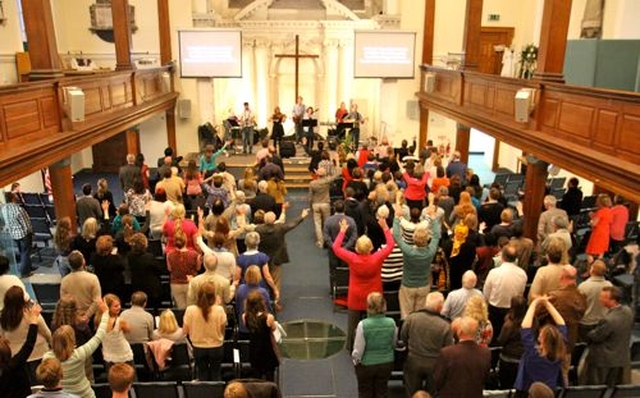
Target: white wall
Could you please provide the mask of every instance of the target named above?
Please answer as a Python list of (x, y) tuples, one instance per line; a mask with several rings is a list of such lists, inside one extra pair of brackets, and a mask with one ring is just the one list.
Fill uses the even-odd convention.
[[(603, 39), (640, 39), (640, 1), (636, 0), (610, 0), (605, 2), (605, 7), (603, 17)], [(571, 18), (568, 38), (572, 40), (580, 38), (581, 26), (584, 10), (587, 0), (573, 0)]]
[(470, 133), (470, 137), (469, 152), (483, 152), (483, 162), (488, 168), (492, 168), (495, 145), (495, 138), (476, 129), (471, 129)]
[(146, 162), (151, 167), (155, 167), (155, 160), (163, 155), (165, 149), (168, 145), (167, 139), (166, 118), (164, 114), (161, 114), (147, 120), (139, 125), (140, 145), (141, 154), (144, 154)]
[(23, 50), (20, 32), (20, 26), (18, 10), (16, 0), (9, 0), (2, 3), (6, 20), (3, 25), (0, 25), (0, 85), (14, 84), (18, 82), (15, 59), (15, 53)]

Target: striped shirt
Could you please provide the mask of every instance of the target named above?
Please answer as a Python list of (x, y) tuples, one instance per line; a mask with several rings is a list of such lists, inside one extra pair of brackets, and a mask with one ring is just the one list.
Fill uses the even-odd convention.
[[(385, 260), (383, 263), (381, 271), (382, 282), (385, 283), (394, 282), (398, 282), (402, 280), (403, 270), (403, 256), (402, 252), (398, 246), (396, 245), (391, 253)], [(387, 245), (382, 245), (383, 248)]]

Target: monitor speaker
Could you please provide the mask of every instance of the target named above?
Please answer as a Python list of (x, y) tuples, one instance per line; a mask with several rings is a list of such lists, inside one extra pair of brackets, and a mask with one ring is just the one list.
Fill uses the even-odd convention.
[(527, 88), (521, 89), (516, 93), (514, 101), (515, 101), (515, 118), (516, 122), (523, 123), (528, 123), (530, 114), (533, 109), (534, 100), (535, 94), (535, 90)]
[(415, 120), (419, 120), (419, 103), (420, 102), (411, 100), (412, 101), (407, 101), (406, 106), (406, 115), (407, 119), (417, 121)]
[(77, 122), (84, 121), (85, 117), (85, 94), (81, 89), (73, 87), (75, 88), (69, 88), (66, 90), (67, 98), (68, 115), (69, 119), (73, 122)]

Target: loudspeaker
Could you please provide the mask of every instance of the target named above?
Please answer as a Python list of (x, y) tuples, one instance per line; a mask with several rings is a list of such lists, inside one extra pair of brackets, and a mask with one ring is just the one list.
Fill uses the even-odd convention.
[(79, 122), (85, 120), (85, 96), (82, 90), (78, 88), (72, 87), (74, 88), (67, 88), (66, 90), (68, 111), (68, 116), (72, 122)]
[(424, 91), (427, 93), (433, 93), (435, 90), (435, 83), (436, 77), (434, 73), (427, 73), (425, 74), (424, 87)]
[(189, 119), (191, 116), (191, 100), (187, 99), (180, 99), (177, 103), (178, 114), (181, 119)]
[(535, 90), (527, 88), (518, 90), (515, 96), (515, 118), (516, 122), (523, 123), (528, 123), (529, 119), (529, 115), (533, 108)]
[(406, 115), (407, 119), (412, 120), (419, 120), (419, 102), (417, 101), (407, 101), (406, 106)]

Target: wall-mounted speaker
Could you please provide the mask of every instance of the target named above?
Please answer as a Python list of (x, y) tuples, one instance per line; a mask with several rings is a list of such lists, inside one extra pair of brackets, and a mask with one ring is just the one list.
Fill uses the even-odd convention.
[(69, 87), (65, 88), (66, 94), (66, 103), (68, 115), (69, 119), (73, 122), (77, 122), (84, 121), (85, 117), (85, 96), (84, 92), (80, 89), (75, 87)]
[(411, 100), (406, 102), (406, 115), (407, 119), (412, 120), (419, 120), (420, 114), (419, 106), (419, 102)]
[(187, 99), (182, 99), (178, 100), (177, 105), (178, 114), (181, 119), (189, 119), (191, 116), (191, 100)]
[(427, 73), (425, 74), (424, 87), (424, 91), (427, 93), (433, 93), (435, 90), (435, 85), (436, 77), (434, 73)]
[(530, 114), (533, 109), (535, 101), (535, 90), (529, 88), (519, 89), (514, 98), (515, 104), (515, 121), (521, 123), (528, 123)]

